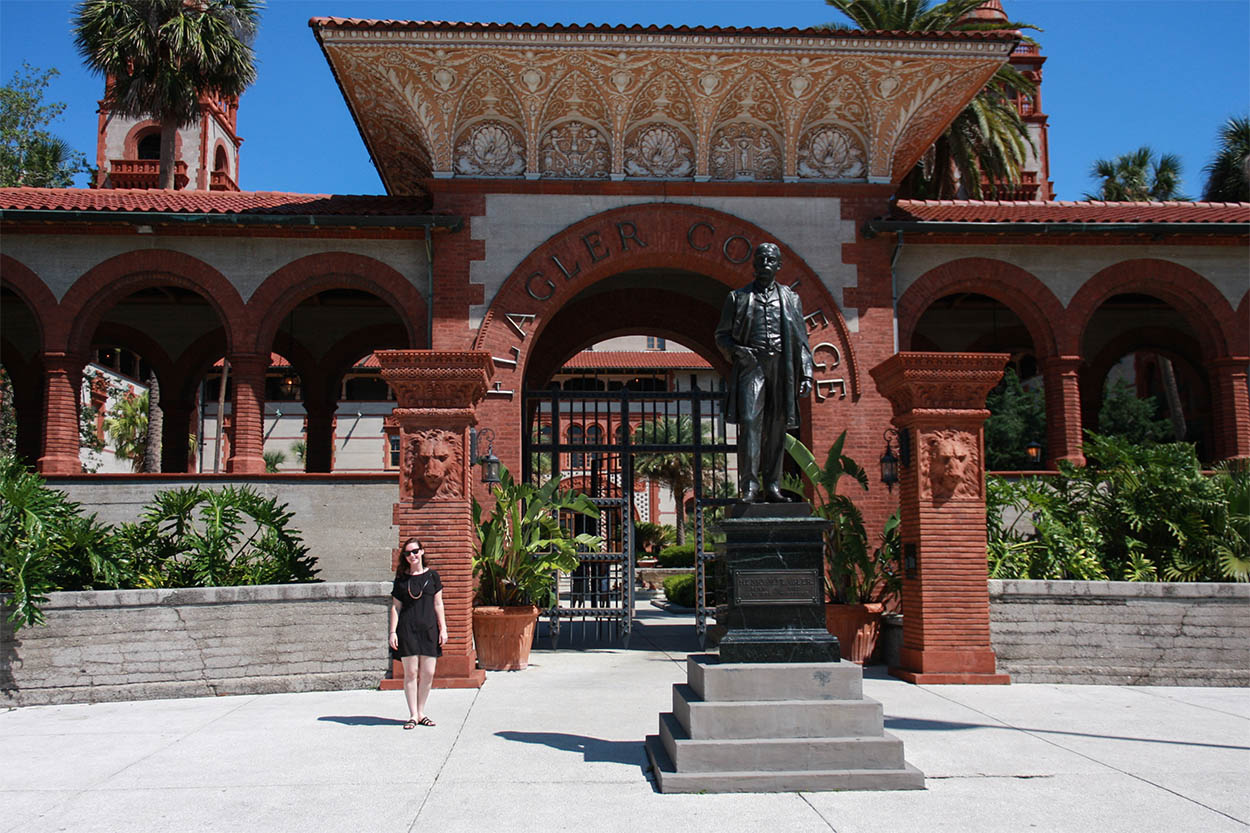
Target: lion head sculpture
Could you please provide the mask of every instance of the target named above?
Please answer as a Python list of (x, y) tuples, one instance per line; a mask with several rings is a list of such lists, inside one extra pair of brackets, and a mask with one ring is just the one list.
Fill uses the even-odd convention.
[(461, 442), (453, 432), (433, 430), (416, 433), (409, 442), (404, 477), (411, 486), (413, 494), (426, 497), (445, 498), (460, 497), (462, 492), (461, 475), (463, 470)]

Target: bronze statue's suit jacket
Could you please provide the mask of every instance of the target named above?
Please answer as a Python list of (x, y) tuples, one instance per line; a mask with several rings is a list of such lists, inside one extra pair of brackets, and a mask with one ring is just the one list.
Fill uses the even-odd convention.
[[(787, 427), (799, 428), (798, 386), (802, 380), (813, 378), (813, 361), (799, 297), (791, 288), (778, 283), (783, 318), (781, 368), (783, 377)], [(743, 369), (734, 360), (731, 348), (748, 343), (752, 320), (756, 307), (753, 290), (754, 282), (731, 292), (726, 298), (715, 334), (716, 344), (723, 354), (734, 366), (727, 383), (728, 393), (726, 419), (731, 422), (739, 423), (738, 378)]]

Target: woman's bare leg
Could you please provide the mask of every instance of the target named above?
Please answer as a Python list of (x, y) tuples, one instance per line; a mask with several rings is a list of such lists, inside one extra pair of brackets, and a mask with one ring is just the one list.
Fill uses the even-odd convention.
[(417, 690), (416, 711), (416, 719), (420, 720), (425, 714), (425, 709), (436, 668), (437, 658), (432, 656), (420, 656), (412, 659), (419, 660), (419, 674)]
[[(419, 661), (427, 658), (416, 656), (401, 657), (404, 671), (404, 691), (406, 700), (412, 720), (419, 720), (421, 715), (421, 705), (424, 701), (419, 695)], [(428, 695), (428, 684), (426, 688)]]

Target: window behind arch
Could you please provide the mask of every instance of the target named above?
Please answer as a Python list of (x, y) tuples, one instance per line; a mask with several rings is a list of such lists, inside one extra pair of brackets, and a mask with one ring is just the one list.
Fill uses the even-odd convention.
[(159, 130), (155, 130), (142, 135), (137, 144), (137, 158), (141, 160), (160, 160), (160, 151), (161, 139)]

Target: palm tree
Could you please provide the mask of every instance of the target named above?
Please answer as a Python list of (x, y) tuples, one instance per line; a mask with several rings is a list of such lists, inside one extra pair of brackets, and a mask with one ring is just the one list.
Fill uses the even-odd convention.
[(106, 77), (105, 107), (126, 117), (151, 117), (161, 123), (160, 188), (174, 188), (174, 148), (177, 128), (192, 124), (198, 116), (201, 96), (238, 97), (256, 78), (252, 41), (256, 33), (261, 0), (84, 0), (77, 6), (74, 22), (75, 43), (89, 69)]
[[(1005, 64), (948, 128), (912, 171), (900, 183), (899, 196), (940, 199), (955, 198), (962, 192), (975, 200), (983, 197), (983, 180), (992, 186), (1019, 183), (1021, 170), (1034, 146), (1027, 127), (1011, 100), (1017, 93), (1032, 95), (1037, 85), (1012, 66)], [(856, 24), (830, 23), (827, 28), (890, 31), (966, 31), (1040, 29), (1032, 24), (1008, 21), (984, 21), (971, 16), (986, 0), (947, 0), (932, 6), (928, 0), (825, 0)]]
[(114, 454), (119, 458), (129, 460), (134, 471), (142, 470), (148, 425), (149, 397), (146, 391), (139, 395), (130, 394), (121, 397), (105, 420), (105, 430), (114, 449)]
[[(677, 545), (684, 545), (685, 539), (684, 494), (694, 486), (694, 458), (692, 453), (638, 453), (634, 463), (635, 475), (657, 481), (665, 486), (672, 492), (676, 509), (676, 527)], [(682, 415), (675, 418), (666, 418), (643, 422), (635, 432), (633, 442), (637, 444), (660, 445), (679, 445), (688, 446), (693, 443), (693, 424), (690, 416)]]
[(1149, 201), (1184, 200), (1189, 199), (1179, 194), (1181, 163), (1176, 154), (1156, 154), (1149, 146), (1143, 146), (1135, 151), (1117, 156), (1114, 160), (1096, 159), (1091, 170), (1091, 177), (1101, 180), (1098, 192), (1085, 194), (1087, 199), (1110, 201)]
[(1201, 198), (1206, 201), (1237, 202), (1250, 202), (1250, 117), (1232, 117), (1220, 128), (1219, 137), (1220, 147), (1215, 157), (1204, 169), (1208, 176)]

